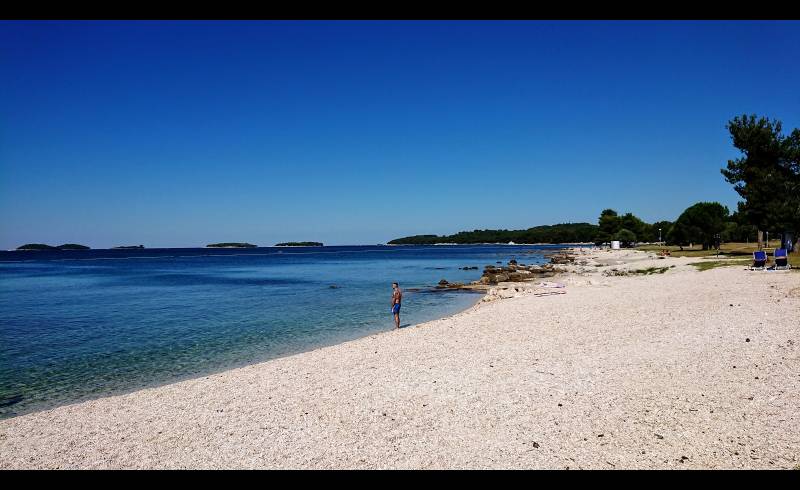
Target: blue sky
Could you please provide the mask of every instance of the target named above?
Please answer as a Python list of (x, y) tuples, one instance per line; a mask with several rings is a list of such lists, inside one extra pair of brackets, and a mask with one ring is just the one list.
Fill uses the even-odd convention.
[(318, 240), (330, 244), (379, 243), (410, 234), (447, 233), (476, 228), (519, 228), (563, 222), (595, 221), (607, 206), (651, 221), (676, 218), (683, 209), (700, 200), (717, 200), (734, 209), (738, 197), (718, 172), (729, 158), (737, 157), (724, 124), (735, 115), (754, 113), (782, 120), (786, 129), (800, 127), (800, 22), (477, 22), (28, 22), (2, 21), (0, 33), (0, 249), (31, 242), (77, 242), (100, 248), (118, 245), (199, 246), (218, 241), (247, 241), (267, 246), (284, 240)]

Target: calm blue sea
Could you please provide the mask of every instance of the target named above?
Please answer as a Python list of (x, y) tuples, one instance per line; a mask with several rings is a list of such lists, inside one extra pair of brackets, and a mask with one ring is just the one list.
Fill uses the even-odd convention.
[[(470, 282), (479, 278), (484, 265), (516, 259), (523, 263), (542, 263), (541, 251), (558, 247), (536, 246), (336, 246), (318, 247), (235, 249), (167, 249), (30, 252), (0, 252), (0, 418), (48, 407), (174, 381), (329, 345), (387, 330), (393, 326), (390, 310), (391, 282), (396, 280), (405, 291), (401, 317), (403, 325), (415, 324), (456, 313), (475, 303), (481, 295), (465, 292), (431, 292), (439, 280)], [(465, 266), (478, 266), (479, 270), (458, 270)]]

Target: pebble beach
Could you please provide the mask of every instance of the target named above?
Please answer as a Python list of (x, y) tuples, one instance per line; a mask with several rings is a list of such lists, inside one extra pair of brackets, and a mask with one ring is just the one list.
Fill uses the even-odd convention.
[[(553, 281), (564, 287), (506, 282), (490, 289), (483, 300), (468, 310), (446, 318), (195, 379), (0, 420), (0, 468), (126, 468), (457, 469), (507, 468), (522, 469), (736, 469), (791, 469), (800, 466), (800, 274), (796, 271), (750, 271), (740, 264), (700, 271), (692, 264), (708, 259), (657, 257), (653, 253), (625, 250), (574, 250), (580, 260)], [(657, 273), (636, 273), (649, 268), (662, 269)]]

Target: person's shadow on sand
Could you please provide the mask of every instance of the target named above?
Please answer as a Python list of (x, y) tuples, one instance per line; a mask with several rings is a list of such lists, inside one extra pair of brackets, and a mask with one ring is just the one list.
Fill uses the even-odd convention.
[(412, 324), (408, 323), (406, 324), (401, 324), (399, 328), (402, 329), (402, 328), (406, 328), (412, 326)]

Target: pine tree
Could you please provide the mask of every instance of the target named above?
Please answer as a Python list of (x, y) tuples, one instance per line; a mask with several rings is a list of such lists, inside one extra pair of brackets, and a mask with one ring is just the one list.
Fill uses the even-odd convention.
[(757, 236), (759, 249), (763, 248), (763, 231), (772, 229), (800, 231), (800, 146), (800, 130), (796, 129), (788, 136), (782, 135), (782, 122), (752, 115), (732, 118), (727, 125), (734, 146), (742, 152), (742, 157), (727, 162), (727, 169), (720, 169), (727, 182), (733, 184), (736, 191), (744, 200), (739, 207), (739, 211), (749, 223), (757, 227)]

